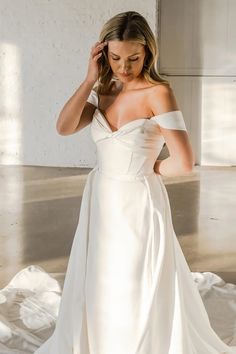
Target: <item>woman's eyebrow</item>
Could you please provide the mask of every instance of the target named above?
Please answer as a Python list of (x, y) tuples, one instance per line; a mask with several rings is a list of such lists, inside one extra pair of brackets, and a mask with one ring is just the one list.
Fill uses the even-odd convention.
[[(141, 53), (139, 52), (133, 54), (129, 56), (127, 57), (130, 57)], [(112, 54), (116, 56), (118, 56), (118, 55), (112, 52), (109, 52)]]

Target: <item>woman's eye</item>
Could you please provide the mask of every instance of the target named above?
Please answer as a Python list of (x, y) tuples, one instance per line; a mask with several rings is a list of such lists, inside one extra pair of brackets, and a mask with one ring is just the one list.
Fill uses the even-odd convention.
[[(139, 59), (137, 58), (133, 59), (128, 59), (131, 61), (137, 61)], [(114, 60), (119, 60), (119, 58), (111, 58)]]

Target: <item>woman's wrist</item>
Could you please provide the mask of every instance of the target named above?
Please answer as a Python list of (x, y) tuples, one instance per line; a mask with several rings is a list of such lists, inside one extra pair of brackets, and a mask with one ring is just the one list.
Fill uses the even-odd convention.
[(85, 77), (84, 81), (83, 79), (84, 84), (88, 85), (89, 86), (93, 87), (97, 80), (90, 79), (87, 77)]
[(154, 164), (154, 172), (160, 175), (161, 175), (160, 170), (160, 165), (162, 161), (163, 160), (156, 160)]

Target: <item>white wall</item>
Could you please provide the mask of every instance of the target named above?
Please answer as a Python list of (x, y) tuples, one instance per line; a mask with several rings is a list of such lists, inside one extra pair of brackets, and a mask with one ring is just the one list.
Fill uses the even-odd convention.
[(90, 136), (88, 127), (73, 135), (67, 136), (60, 136), (57, 132), (55, 126), (60, 111), (64, 104), (74, 92), (85, 77), (90, 48), (97, 40), (103, 23), (116, 13), (131, 10), (137, 11), (146, 17), (153, 31), (156, 32), (157, 10), (155, 0), (140, 1), (132, 0), (110, 0), (82, 1), (70, 0), (66, 1), (46, 0), (27, 0), (15, 1), (1, 0), (0, 5), (0, 145), (0, 164), (8, 165), (68, 166), (93, 167), (96, 161), (95, 148)]

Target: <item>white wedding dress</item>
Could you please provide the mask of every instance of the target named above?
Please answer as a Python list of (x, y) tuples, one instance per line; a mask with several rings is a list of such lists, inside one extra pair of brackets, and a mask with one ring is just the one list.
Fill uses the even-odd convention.
[[(87, 101), (97, 106), (91, 125), (91, 135), (97, 147), (97, 164), (89, 173), (85, 184), (78, 223), (67, 268), (55, 329), (46, 341), (40, 345), (34, 342), (39, 347), (34, 354), (224, 354), (236, 354), (236, 346), (230, 346), (213, 330), (197, 284), (202, 279), (190, 272), (173, 228), (170, 206), (166, 189), (161, 177), (154, 172), (153, 166), (163, 146), (164, 138), (159, 132), (158, 124), (164, 128), (186, 130), (181, 110), (164, 113), (150, 118), (139, 118), (125, 124), (114, 132), (98, 107), (98, 97), (93, 89)], [(231, 283), (234, 296), (234, 307), (236, 298), (235, 287)], [(9, 353), (4, 346), (0, 354)], [(24, 353), (22, 349), (11, 353)], [(235, 330), (235, 318), (231, 329)], [(54, 283), (54, 290), (58, 291)]]

